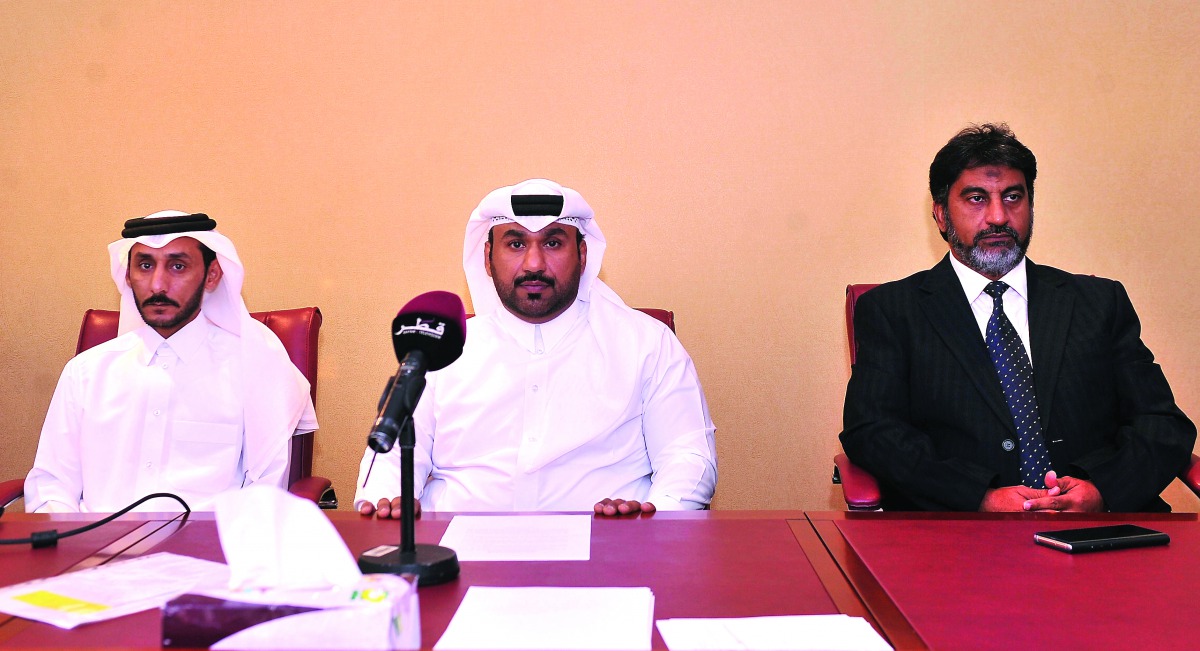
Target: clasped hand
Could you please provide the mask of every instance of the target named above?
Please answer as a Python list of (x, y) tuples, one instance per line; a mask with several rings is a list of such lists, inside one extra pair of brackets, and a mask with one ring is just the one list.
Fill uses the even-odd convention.
[(1045, 482), (1047, 489), (1038, 489), (1021, 485), (991, 489), (986, 492), (979, 510), (992, 512), (1007, 511), (1091, 512), (1104, 511), (1104, 501), (1095, 485), (1089, 481), (1067, 476), (1058, 477), (1054, 470), (1046, 473)]

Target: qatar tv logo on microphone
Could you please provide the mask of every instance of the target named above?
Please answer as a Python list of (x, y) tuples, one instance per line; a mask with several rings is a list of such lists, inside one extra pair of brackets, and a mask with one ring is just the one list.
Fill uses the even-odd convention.
[[(446, 326), (444, 322), (434, 319), (425, 319), (417, 317), (415, 325), (401, 325), (394, 335), (399, 336), (407, 334), (419, 334), (440, 340), (445, 333)], [(437, 323), (435, 328), (433, 323)]]

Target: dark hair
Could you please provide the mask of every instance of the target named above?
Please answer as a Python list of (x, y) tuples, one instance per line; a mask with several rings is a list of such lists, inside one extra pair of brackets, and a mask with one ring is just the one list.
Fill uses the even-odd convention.
[(950, 189), (964, 170), (981, 166), (996, 165), (1014, 168), (1024, 174), (1030, 204), (1032, 207), (1036, 174), (1036, 159), (1033, 153), (1017, 139), (1006, 123), (995, 124), (972, 125), (958, 132), (936, 155), (929, 169), (929, 182), (932, 199), (935, 204), (946, 206)]
[(205, 270), (207, 271), (211, 264), (216, 258), (215, 252), (202, 243), (198, 242), (199, 247), (204, 264)]

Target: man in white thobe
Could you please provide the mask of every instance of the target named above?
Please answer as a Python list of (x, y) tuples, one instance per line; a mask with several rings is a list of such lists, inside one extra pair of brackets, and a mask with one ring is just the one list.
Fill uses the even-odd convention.
[[(606, 243), (591, 210), (579, 193), (551, 181), (535, 179), (491, 192), (470, 216), (464, 246), (464, 264), (476, 317), (470, 320), (463, 356), (445, 369), (432, 373), (414, 415), (416, 491), (422, 509), (444, 511), (590, 511), (610, 515), (669, 509), (700, 509), (709, 505), (717, 479), (714, 429), (692, 360), (668, 326), (628, 306), (598, 278)], [(362, 460), (355, 504), (360, 513), (399, 518), (400, 458), (398, 448), (376, 459), (369, 449)]]
[[(167, 492), (181, 496), (193, 510), (210, 510), (216, 494), (261, 482), (286, 488), (290, 440), (293, 434), (314, 431), (317, 425), (307, 382), (272, 331), (249, 315), (240, 293), (245, 272), (231, 240), (215, 231), (215, 222), (203, 214), (164, 211), (126, 222), (121, 239), (109, 245), (112, 276), (122, 297), (118, 337), (79, 354), (66, 365), (49, 407), (33, 467), (25, 481), (25, 505), (29, 512), (113, 512), (150, 493)], [(180, 510), (177, 502), (159, 497), (138, 507), (143, 510)]]

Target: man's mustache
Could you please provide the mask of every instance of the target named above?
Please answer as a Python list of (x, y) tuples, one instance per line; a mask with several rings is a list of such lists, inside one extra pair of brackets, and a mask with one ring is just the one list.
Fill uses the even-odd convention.
[(548, 277), (542, 272), (532, 272), (519, 276), (513, 281), (514, 287), (518, 287), (523, 284), (529, 282), (538, 282), (546, 285), (552, 288), (555, 286), (555, 282), (553, 278)]
[(178, 307), (181, 305), (164, 294), (155, 294), (143, 301), (142, 307), (147, 307), (153, 305), (162, 305)]
[(1004, 225), (997, 225), (980, 232), (974, 238), (973, 244), (978, 245), (984, 238), (997, 235), (1007, 235), (1015, 241), (1020, 242), (1018, 234), (1015, 229), (1010, 226)]

